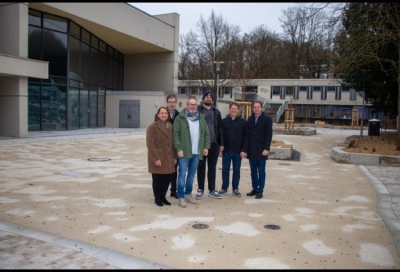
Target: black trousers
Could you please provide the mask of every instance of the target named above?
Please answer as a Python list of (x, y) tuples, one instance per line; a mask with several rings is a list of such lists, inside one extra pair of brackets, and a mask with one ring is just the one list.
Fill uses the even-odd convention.
[[(215, 190), (216, 176), (216, 167), (219, 154), (219, 152), (220, 146), (216, 143), (212, 143), (208, 152), (208, 156), (203, 156), (203, 159), (199, 161), (197, 172), (198, 189), (200, 189), (204, 191), (205, 184), (206, 168), (206, 164), (207, 166), (207, 174), (208, 186), (208, 190), (212, 191)], [(201, 151), (199, 150), (199, 152), (203, 152)]]
[(170, 183), (173, 178), (174, 173), (170, 173), (172, 174), (152, 174), (152, 185), (154, 196), (156, 201), (158, 200), (162, 200), (166, 198), (166, 194)]
[(171, 194), (177, 194), (177, 178), (178, 174), (177, 170), (178, 164), (177, 162), (175, 165), (175, 173), (173, 173), (174, 176), (172, 177), (171, 182), (171, 186), (170, 188)]

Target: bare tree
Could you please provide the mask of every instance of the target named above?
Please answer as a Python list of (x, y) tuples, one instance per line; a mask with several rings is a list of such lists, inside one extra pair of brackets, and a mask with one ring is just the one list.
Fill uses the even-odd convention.
[[(380, 65), (381, 70), (386, 73), (388, 77), (394, 72), (396, 73), (397, 83), (397, 116), (400, 116), (400, 38), (400, 4), (396, 2), (372, 2), (357, 3), (359, 2), (346, 5), (343, 10), (344, 16), (341, 17), (343, 25), (343, 29), (337, 39), (337, 49), (338, 57), (336, 62), (335, 71), (339, 76), (339, 78), (344, 78), (348, 75), (362, 70), (376, 62)], [(400, 130), (398, 130), (397, 150), (400, 150)], [(393, 97), (381, 97), (381, 99), (396, 99)], [(400, 128), (400, 119), (399, 117), (397, 127)], [(382, 85), (377, 92), (382, 92)]]
[(331, 43), (333, 39), (332, 32), (327, 23), (328, 19), (323, 10), (304, 5), (297, 5), (299, 6), (290, 7), (286, 10), (283, 10), (283, 18), (278, 19), (282, 22), (284, 33), (283, 37), (286, 41), (287, 48), (291, 62), (285, 69), (289, 71), (288, 78), (294, 78), (302, 77), (309, 78), (317, 78), (322, 72), (326, 72), (330, 63), (331, 49)]

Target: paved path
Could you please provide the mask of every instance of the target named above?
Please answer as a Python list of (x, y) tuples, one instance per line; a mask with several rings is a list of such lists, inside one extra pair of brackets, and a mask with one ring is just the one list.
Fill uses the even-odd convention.
[[(343, 141), (346, 136), (359, 134), (358, 130), (317, 129), (317, 136), (274, 135), (274, 139), (292, 142), (295, 150), (300, 153), (300, 161), (269, 160), (267, 164), (267, 185), (262, 201), (244, 195), (251, 189), (248, 162), (243, 160), (240, 185), (241, 199), (229, 194), (218, 200), (207, 197), (182, 210), (173, 198), (171, 207), (159, 207), (154, 204), (151, 187), (151, 176), (147, 172), (144, 129), (88, 129), (76, 131), (56, 132), (31, 132), (28, 139), (0, 139), (0, 266), (4, 269), (26, 268), (33, 269), (165, 269), (169, 268), (188, 269), (352, 269), (399, 269), (400, 168), (340, 164), (330, 159), (330, 149)], [(217, 186), (221, 185), (220, 174), (221, 160), (218, 161)], [(192, 228), (195, 223), (209, 225), (205, 230)], [(88, 158), (106, 158), (110, 161), (94, 162)], [(266, 225), (278, 225), (281, 229), (269, 230)]]

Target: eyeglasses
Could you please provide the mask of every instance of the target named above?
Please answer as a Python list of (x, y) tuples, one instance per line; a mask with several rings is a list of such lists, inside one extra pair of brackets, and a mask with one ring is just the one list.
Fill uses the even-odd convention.
[(187, 103), (188, 106), (197, 106), (197, 104), (195, 104)]
[(175, 101), (168, 101), (167, 103), (175, 104), (177, 102)]

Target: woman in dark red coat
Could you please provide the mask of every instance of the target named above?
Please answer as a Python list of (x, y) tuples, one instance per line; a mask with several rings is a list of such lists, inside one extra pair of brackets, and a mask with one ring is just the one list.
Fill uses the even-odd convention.
[(172, 125), (170, 121), (170, 116), (166, 107), (160, 107), (156, 113), (154, 122), (147, 127), (146, 136), (146, 143), (148, 151), (148, 172), (152, 174), (152, 186), (155, 199), (155, 203), (159, 206), (168, 205), (172, 205), (166, 198), (166, 194), (168, 190), (170, 183), (173, 182), (175, 169), (175, 165), (177, 162), (177, 157), (175, 149), (172, 142)]

